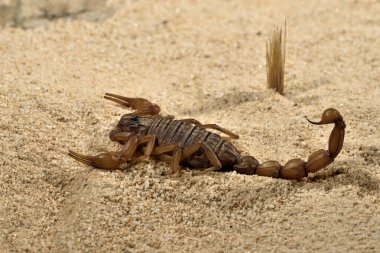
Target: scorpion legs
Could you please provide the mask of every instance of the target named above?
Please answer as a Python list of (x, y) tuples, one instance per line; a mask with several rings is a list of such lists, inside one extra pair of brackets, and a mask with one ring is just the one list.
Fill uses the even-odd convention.
[(236, 134), (216, 124), (203, 124), (197, 120), (195, 119), (189, 118), (187, 119), (182, 119), (178, 121), (180, 121), (189, 123), (202, 127), (206, 129), (213, 129), (221, 132), (227, 135), (232, 139), (238, 139), (239, 137), (240, 136)]
[[(163, 145), (154, 147), (149, 155), (158, 156), (159, 159), (171, 164), (172, 174), (176, 174), (180, 170), (179, 167), (180, 159), (181, 161), (182, 148), (176, 144), (165, 144)], [(172, 156), (165, 154), (170, 152), (174, 153), (172, 155)], [(146, 153), (146, 151), (148, 149), (144, 149)]]
[[(184, 160), (196, 152), (201, 149), (203, 149), (207, 158), (210, 162), (212, 166), (211, 170), (214, 171), (219, 170), (222, 166), (218, 158), (212, 149), (204, 143), (202, 142), (198, 143), (197, 143), (185, 149), (183, 153), (182, 152), (181, 161), (183, 161)], [(191, 160), (195, 159), (196, 162), (196, 157)], [(204, 161), (199, 161), (202, 162)]]
[[(165, 144), (163, 145), (157, 146), (152, 149), (151, 155), (156, 156), (158, 156), (159, 159), (171, 164), (172, 171), (173, 175), (179, 171), (179, 167), (180, 159), (182, 151), (182, 148), (175, 144)], [(167, 154), (164, 154), (169, 152), (173, 152), (173, 156), (165, 155)]]
[[(218, 158), (212, 149), (205, 144), (201, 142), (202, 143), (197, 143), (187, 148), (183, 149), (179, 162), (183, 161), (190, 156), (197, 152), (201, 149), (203, 149), (205, 153), (204, 153), (210, 163), (211, 163), (212, 167), (207, 171), (214, 171), (219, 170), (222, 166)], [(203, 167), (203, 166), (207, 160), (204, 160), (204, 158), (200, 156), (200, 157), (195, 156), (189, 161), (195, 163), (195, 167)], [(202, 166), (198, 166), (199, 164), (197, 163), (202, 163)], [(176, 171), (174, 167), (172, 171)]]
[(334, 127), (330, 135), (329, 140), (328, 150), (320, 149), (314, 152), (308, 157), (308, 161), (306, 162), (300, 159), (291, 159), (283, 166), (278, 162), (272, 160), (259, 164), (256, 159), (250, 156), (243, 156), (239, 164), (234, 165), (234, 169), (239, 173), (246, 174), (256, 174), (262, 176), (289, 179), (299, 179), (308, 175), (308, 173), (312, 173), (316, 172), (330, 164), (337, 156), (342, 149), (345, 132), (345, 123), (343, 118), (337, 110), (332, 108), (329, 108), (323, 112), (321, 120), (318, 122), (313, 122), (307, 119), (310, 123), (318, 125), (334, 123)]
[(113, 101), (122, 105), (126, 107), (132, 107), (130, 108), (137, 110), (134, 112), (130, 114), (133, 115), (140, 116), (149, 115), (159, 115), (160, 111), (160, 107), (156, 104), (152, 103), (149, 101), (145, 99), (141, 98), (131, 98), (118, 95), (109, 93), (106, 93), (104, 97), (106, 99)]
[[(167, 144), (155, 147), (151, 153), (151, 155), (156, 156), (161, 160), (171, 164), (173, 175), (179, 171), (179, 164), (187, 158), (193, 154), (201, 149), (203, 149), (207, 158), (210, 162), (212, 166), (212, 171), (219, 170), (222, 166), (218, 158), (211, 148), (201, 142), (193, 145), (189, 147), (184, 149), (175, 144)], [(174, 155), (170, 156), (163, 153), (173, 152)]]

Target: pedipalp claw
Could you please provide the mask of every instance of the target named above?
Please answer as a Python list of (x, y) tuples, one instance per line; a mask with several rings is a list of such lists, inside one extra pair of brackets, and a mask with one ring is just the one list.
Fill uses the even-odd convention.
[(121, 106), (130, 107), (129, 103), (119, 98), (115, 97), (116, 95), (111, 94), (107, 93), (106, 93), (104, 97), (106, 99), (117, 103), (123, 105)]
[(69, 154), (68, 155), (78, 161), (85, 164), (90, 166), (94, 166), (94, 164), (91, 159), (93, 158), (90, 156), (88, 156), (82, 155), (73, 151), (69, 150)]
[(121, 164), (125, 163), (126, 161), (117, 154), (118, 153), (112, 152), (108, 152), (99, 154), (95, 156), (90, 156), (82, 155), (73, 151), (69, 150), (69, 156), (80, 162), (93, 167), (106, 170), (114, 170), (119, 169)]
[(131, 98), (109, 93), (106, 93), (104, 97), (104, 98), (115, 102), (127, 107), (137, 110), (132, 114), (137, 115), (158, 115), (160, 112), (160, 107), (157, 105), (145, 99), (141, 98)]

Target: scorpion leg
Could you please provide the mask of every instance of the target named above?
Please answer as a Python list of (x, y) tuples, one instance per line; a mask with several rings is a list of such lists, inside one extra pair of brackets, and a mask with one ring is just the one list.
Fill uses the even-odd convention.
[[(200, 149), (204, 150), (207, 157), (210, 161), (213, 167), (212, 170), (219, 170), (222, 166), (218, 158), (212, 150), (212, 149), (203, 143), (197, 143), (183, 150), (176, 144), (167, 144), (156, 147), (153, 148), (151, 155), (158, 156), (159, 159), (166, 162), (171, 162), (172, 170), (176, 174), (179, 170), (179, 163), (188, 157), (196, 152)], [(173, 156), (169, 156), (163, 153), (167, 153), (169, 152), (173, 152)]]
[(154, 147), (151, 153), (151, 155), (159, 155), (173, 151), (175, 151), (178, 145), (174, 144), (165, 144), (163, 145)]
[(109, 135), (110, 139), (113, 141), (117, 141), (122, 143), (129, 140), (129, 139), (132, 135), (132, 133), (120, 131), (121, 130), (112, 130)]
[(213, 129), (221, 132), (227, 135), (232, 139), (238, 139), (239, 137), (240, 136), (236, 134), (216, 124), (203, 124), (197, 120), (195, 119), (190, 118), (188, 119), (182, 119), (178, 121), (180, 121), (189, 123), (202, 127), (206, 129)]
[(177, 146), (175, 151), (174, 151), (171, 165), (172, 173), (173, 174), (177, 174), (180, 170), (179, 165), (181, 157), (182, 149), (180, 146)]
[(160, 107), (156, 104), (152, 103), (149, 101), (145, 99), (141, 98), (131, 98), (118, 95), (109, 93), (106, 93), (104, 97), (104, 98), (115, 102), (127, 107), (132, 107), (130, 108), (137, 110), (131, 114), (141, 116), (146, 115), (158, 115), (160, 112)]
[[(181, 160), (182, 148), (176, 144), (166, 144), (156, 147), (154, 147), (151, 153), (151, 155), (158, 156), (159, 159), (168, 163), (171, 163), (172, 174), (175, 174), (179, 172), (179, 164)], [(169, 152), (173, 152), (173, 155), (171, 156), (164, 154)]]
[(171, 163), (172, 159), (172, 156), (165, 154), (159, 154), (161, 155), (157, 155), (158, 160), (168, 163), (168, 164)]
[(135, 154), (137, 149), (139, 145), (147, 143), (145, 148), (143, 148), (145, 157), (146, 156), (150, 156), (152, 153), (156, 141), (156, 137), (153, 135), (148, 135), (143, 137), (132, 136), (125, 145), (120, 153), (120, 157), (128, 161), (132, 159), (134, 154)]
[(217, 130), (227, 135), (232, 139), (239, 139), (239, 135), (236, 134), (224, 128), (223, 128), (216, 124), (205, 124), (201, 126), (207, 129), (212, 129)]
[(201, 143), (197, 143), (185, 149), (182, 153), (181, 157), (181, 161), (185, 159), (190, 156), (196, 152), (200, 149), (203, 149), (205, 152), (206, 156), (209, 160), (213, 167), (206, 171), (214, 171), (219, 170), (222, 166), (218, 158), (212, 149), (202, 142)]
[(156, 141), (156, 137), (153, 135), (147, 135), (140, 139), (139, 144), (142, 144), (147, 143), (146, 147), (144, 148), (144, 152), (145, 156), (149, 156), (151, 155), (154, 148), (155, 143)]
[(131, 137), (126, 143), (123, 147), (119, 154), (120, 159), (123, 159), (127, 161), (131, 160), (136, 151), (137, 148), (140, 143), (140, 141), (137, 136), (131, 136)]
[[(151, 153), (151, 155), (159, 156), (158, 157), (159, 159), (171, 164), (172, 174), (175, 174), (179, 172), (179, 164), (181, 160), (182, 148), (176, 144), (166, 144), (156, 147), (154, 147)], [(173, 155), (171, 156), (164, 154), (169, 152), (173, 152)]]
[[(222, 166), (218, 158), (212, 150), (212, 149), (203, 143), (197, 143), (181, 151), (180, 162), (182, 161), (202, 148), (205, 152), (206, 156), (209, 160), (213, 166), (213, 170), (217, 170), (221, 168)], [(173, 153), (173, 157), (171, 157), (167, 155), (163, 155), (161, 154), (165, 153), (178, 150), (178, 146), (175, 144), (168, 144), (160, 146), (154, 148), (151, 154), (154, 155), (158, 155), (158, 158), (166, 162), (171, 162), (169, 161), (173, 160), (174, 155)]]

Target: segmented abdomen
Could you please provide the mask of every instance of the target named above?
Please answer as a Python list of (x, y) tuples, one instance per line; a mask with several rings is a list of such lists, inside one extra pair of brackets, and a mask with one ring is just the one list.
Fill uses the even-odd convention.
[(223, 166), (229, 166), (235, 164), (236, 160), (240, 160), (240, 155), (236, 148), (230, 142), (225, 140), (218, 134), (210, 132), (203, 128), (189, 123), (177, 120), (165, 119), (152, 119), (144, 134), (149, 135), (155, 135), (159, 145), (166, 144), (178, 144), (180, 147), (185, 148), (189, 147), (197, 143), (202, 142), (212, 149), (219, 159)]

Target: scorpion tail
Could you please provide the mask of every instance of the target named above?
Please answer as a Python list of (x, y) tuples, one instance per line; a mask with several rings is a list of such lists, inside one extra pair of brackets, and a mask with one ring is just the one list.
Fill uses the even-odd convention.
[(301, 159), (290, 159), (283, 167), (279, 162), (271, 160), (272, 161), (267, 161), (261, 164), (252, 156), (243, 156), (240, 163), (235, 165), (234, 168), (238, 173), (251, 175), (256, 174), (260, 176), (265, 176), (277, 178), (292, 179), (300, 179), (307, 176), (309, 173), (313, 173), (318, 171), (330, 164), (335, 159), (342, 149), (346, 127), (343, 118), (337, 110), (332, 108), (330, 108), (323, 111), (322, 118), (319, 122), (313, 122), (307, 119), (310, 123), (318, 125), (334, 123), (334, 127), (330, 135), (329, 141), (328, 150), (319, 149), (310, 155), (307, 162), (306, 162)]

